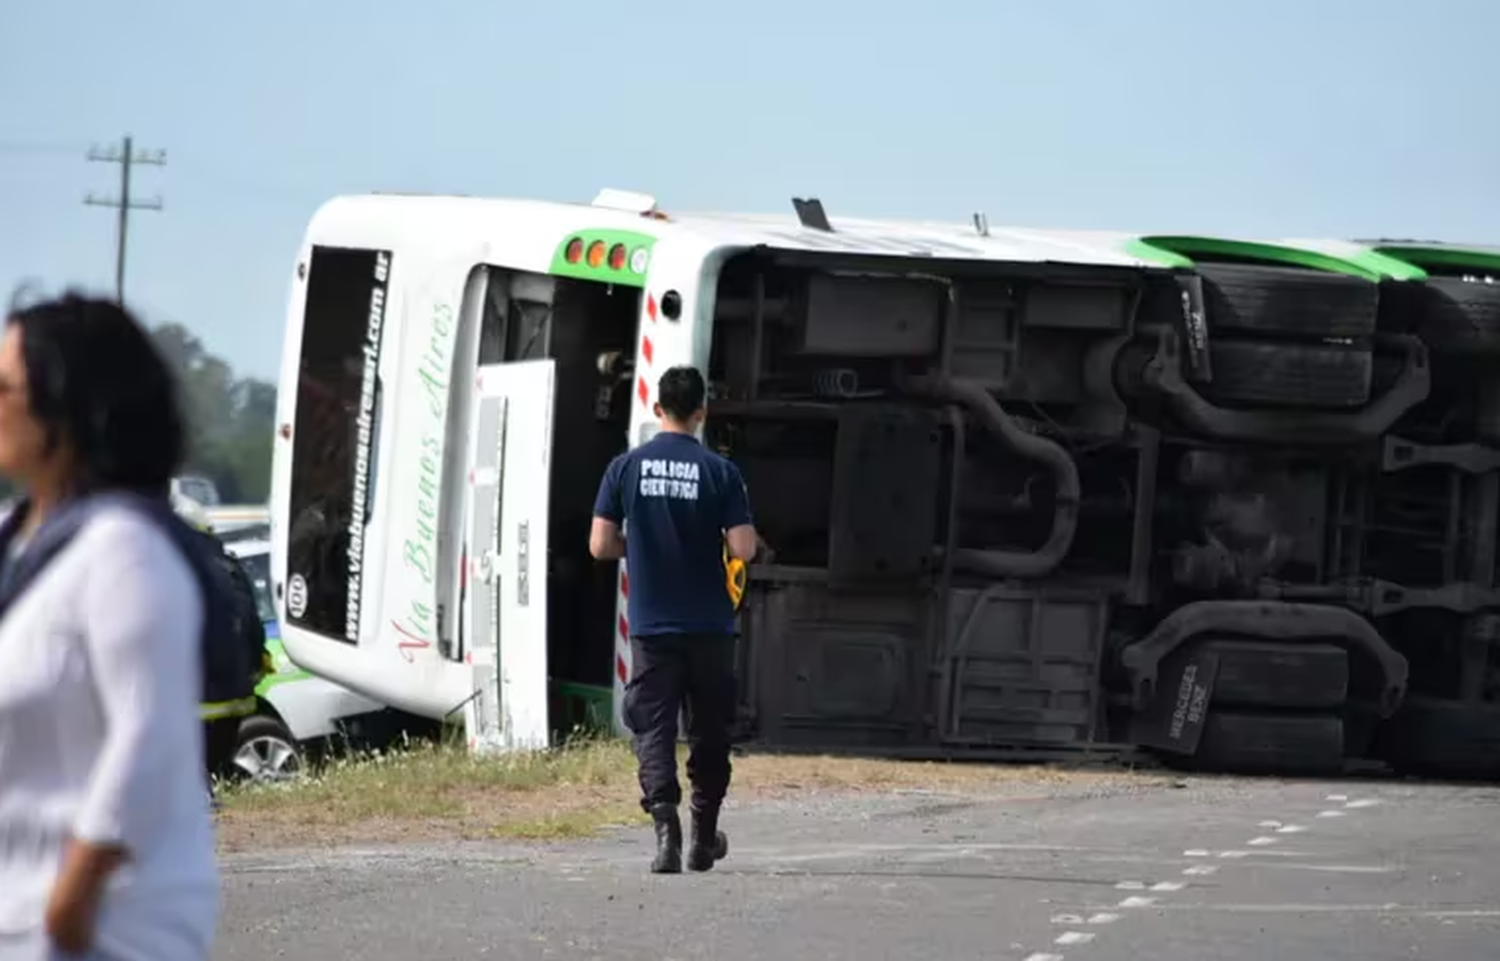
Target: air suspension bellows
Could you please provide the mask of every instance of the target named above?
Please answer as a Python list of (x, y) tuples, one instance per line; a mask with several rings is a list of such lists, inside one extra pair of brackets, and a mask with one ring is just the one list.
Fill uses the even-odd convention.
[(1012, 451), (1022, 457), (1042, 463), (1052, 475), (1056, 493), (1053, 523), (1047, 540), (1039, 549), (1029, 552), (992, 549), (956, 549), (953, 558), (954, 565), (973, 572), (999, 577), (1037, 577), (1051, 572), (1067, 555), (1076, 531), (1080, 494), (1080, 482), (1076, 465), (1069, 453), (1057, 442), (1022, 430), (982, 384), (967, 380), (936, 375), (904, 378), (901, 385), (909, 394), (939, 401), (960, 404), (969, 410)]

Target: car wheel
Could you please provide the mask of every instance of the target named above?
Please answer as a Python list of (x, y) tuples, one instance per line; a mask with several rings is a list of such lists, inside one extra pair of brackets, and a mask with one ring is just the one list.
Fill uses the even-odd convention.
[(275, 718), (264, 715), (254, 715), (244, 720), (240, 726), (238, 745), (231, 764), (237, 778), (254, 782), (268, 782), (283, 781), (297, 776), (301, 771), (301, 752), (295, 739), (285, 725)]

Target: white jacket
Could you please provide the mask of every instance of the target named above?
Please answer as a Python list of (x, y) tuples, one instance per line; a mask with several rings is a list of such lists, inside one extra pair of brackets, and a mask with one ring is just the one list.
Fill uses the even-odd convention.
[(124, 844), (130, 859), (110, 881), (99, 921), (98, 946), (124, 961), (203, 961), (209, 954), (218, 912), (218, 880), (198, 709), (202, 601), (192, 571), (170, 540), (149, 521), (118, 507), (97, 513), (29, 585), (0, 621), (0, 960), (8, 943), (36, 942), (66, 837)]

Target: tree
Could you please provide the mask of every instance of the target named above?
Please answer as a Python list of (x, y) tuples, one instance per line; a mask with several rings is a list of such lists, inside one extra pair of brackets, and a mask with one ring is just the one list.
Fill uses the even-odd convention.
[[(253, 378), (236, 378), (230, 364), (206, 351), (200, 339), (181, 325), (168, 324), (151, 331), (166, 361), (178, 379), (181, 400), (187, 420), (188, 440), (184, 471), (211, 478), (227, 502), (258, 503), (268, 499), (276, 403), (276, 386)], [(0, 477), (0, 501), (16, 493), (12, 484)]]
[(200, 339), (180, 324), (166, 324), (152, 331), (160, 349), (179, 380), (181, 399), (187, 419), (188, 439), (185, 471), (209, 477), (217, 486), (227, 502), (254, 503), (264, 501), (269, 493), (276, 397), (276, 385), (251, 378), (237, 378), (229, 363), (207, 351)]

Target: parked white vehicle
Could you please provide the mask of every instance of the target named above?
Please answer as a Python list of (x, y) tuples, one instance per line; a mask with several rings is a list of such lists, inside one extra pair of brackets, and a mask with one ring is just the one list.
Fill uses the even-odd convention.
[(256, 689), (260, 709), (241, 723), (239, 745), (234, 758), (235, 765), (248, 779), (271, 780), (289, 777), (301, 770), (305, 749), (336, 735), (365, 736), (377, 718), (383, 724), (393, 720), (385, 705), (294, 666), (284, 651), (270, 589), (270, 549), (268, 540), (229, 539), (226, 547), (245, 567), (254, 586), (258, 608), (263, 621), (274, 670)]
[(262, 538), (269, 538), (269, 509), (266, 505), (246, 504), (235, 504), (204, 507), (203, 515), (213, 532), (222, 538), (229, 536), (245, 536), (245, 532), (256, 532)]
[(170, 490), (173, 498), (188, 498), (205, 507), (218, 507), (221, 502), (220, 494), (215, 483), (209, 478), (194, 474), (184, 474), (172, 478)]

